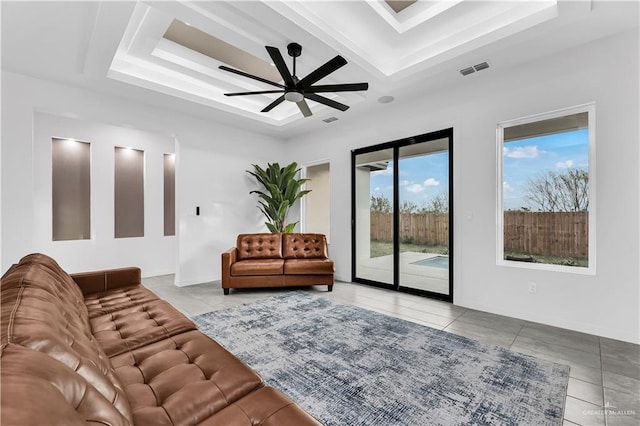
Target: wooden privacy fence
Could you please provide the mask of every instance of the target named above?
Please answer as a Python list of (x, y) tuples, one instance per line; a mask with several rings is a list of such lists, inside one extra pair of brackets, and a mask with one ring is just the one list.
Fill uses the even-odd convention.
[(510, 211), (504, 213), (504, 251), (514, 251), (526, 253), (559, 256), (582, 257), (588, 256), (588, 212), (532, 212)]
[[(441, 214), (400, 214), (400, 239), (402, 241), (433, 246), (437, 245), (448, 246), (449, 234), (449, 226), (448, 213)], [(391, 213), (371, 213), (371, 240), (392, 241), (393, 235), (393, 222)]]
[[(504, 214), (504, 251), (513, 251), (533, 254), (584, 257), (588, 256), (588, 212), (534, 212), (508, 211)], [(448, 214), (400, 214), (400, 239), (403, 241), (432, 246), (437, 245), (448, 246), (448, 238), (449, 226)], [(371, 240), (392, 241), (393, 233), (392, 213), (371, 213)]]

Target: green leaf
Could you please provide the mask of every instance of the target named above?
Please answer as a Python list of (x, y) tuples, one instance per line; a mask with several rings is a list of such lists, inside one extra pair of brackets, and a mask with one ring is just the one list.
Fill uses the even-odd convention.
[(278, 233), (279, 231), (275, 226), (270, 223), (266, 222), (265, 223), (270, 232), (274, 233)]
[(295, 227), (296, 226), (298, 222), (294, 222), (296, 223), (291, 223), (287, 225), (286, 226), (284, 230), (285, 233), (291, 233), (294, 231)]
[(250, 194), (257, 194), (259, 199), (258, 204), (258, 208), (268, 220), (268, 227), (271, 232), (292, 232), (297, 223), (289, 224), (285, 226), (287, 214), (292, 206), (311, 190), (301, 190), (303, 184), (310, 179), (295, 179), (300, 171), (295, 161), (285, 166), (281, 167), (278, 163), (268, 163), (265, 169), (255, 164), (252, 165), (254, 171), (248, 170), (246, 172), (253, 176), (257, 181), (266, 191), (256, 190), (250, 191)]

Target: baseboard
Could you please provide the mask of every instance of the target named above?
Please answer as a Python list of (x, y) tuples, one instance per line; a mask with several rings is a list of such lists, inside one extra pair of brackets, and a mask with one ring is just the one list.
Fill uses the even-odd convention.
[(175, 274), (175, 270), (171, 269), (169, 270), (155, 270), (148, 272), (150, 271), (144, 271), (142, 278), (148, 278), (166, 275), (170, 275)]
[(188, 286), (200, 284), (212, 282), (216, 281), (220, 281), (220, 279), (216, 279), (215, 277), (202, 277), (204, 278), (197, 279), (183, 280), (180, 282), (175, 282), (176, 287), (186, 287)]
[(589, 334), (636, 344), (640, 344), (640, 336), (636, 335), (632, 332), (627, 330), (614, 329), (596, 324), (592, 324), (568, 320), (565, 318), (560, 318), (552, 315), (542, 314), (538, 312), (514, 310), (504, 306), (497, 306), (480, 303), (468, 303), (463, 300), (457, 300), (455, 305), (465, 308), (473, 309), (491, 313), (552, 326)]

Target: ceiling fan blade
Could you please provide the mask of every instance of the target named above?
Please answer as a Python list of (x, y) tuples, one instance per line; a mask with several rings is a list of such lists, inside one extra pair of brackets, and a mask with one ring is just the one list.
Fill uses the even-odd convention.
[(268, 112), (276, 106), (283, 102), (285, 100), (284, 95), (282, 95), (262, 110), (260, 111), (263, 112)]
[(305, 89), (308, 92), (313, 93), (336, 92), (361, 91), (368, 90), (368, 83), (354, 83), (352, 84), (340, 84), (326, 85), (310, 86)]
[(221, 65), (219, 69), (233, 73), (265, 83), (284, 89), (286, 87), (282, 85), (281, 84), (270, 81), (260, 77), (256, 76), (237, 70)]
[(323, 96), (310, 93), (305, 93), (304, 96), (306, 98), (331, 107), (342, 111), (346, 111), (350, 107), (346, 105), (332, 100)]
[(278, 48), (267, 46), (265, 47), (283, 79), (285, 85), (289, 87), (295, 85), (293, 78), (287, 67), (285, 62)]
[(296, 103), (304, 117), (308, 117), (312, 115), (312, 113), (308, 105), (304, 99), (299, 102)]
[(298, 82), (297, 86), (304, 89), (345, 65), (348, 63), (342, 56), (338, 55), (326, 63), (315, 70)]
[(278, 93), (282, 93), (285, 91), (283, 90), (272, 90), (268, 91), (262, 91), (246, 92), (230, 93), (226, 93), (223, 95), (228, 96), (237, 96), (250, 95), (269, 94)]

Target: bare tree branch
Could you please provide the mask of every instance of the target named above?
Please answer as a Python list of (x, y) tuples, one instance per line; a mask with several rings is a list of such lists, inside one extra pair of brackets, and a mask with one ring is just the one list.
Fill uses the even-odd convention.
[(582, 169), (570, 168), (563, 172), (559, 172), (551, 171), (528, 180), (525, 197), (528, 207), (532, 210), (552, 212), (566, 212), (587, 211), (589, 204), (588, 194), (589, 190), (588, 180), (589, 176), (587, 169)]

